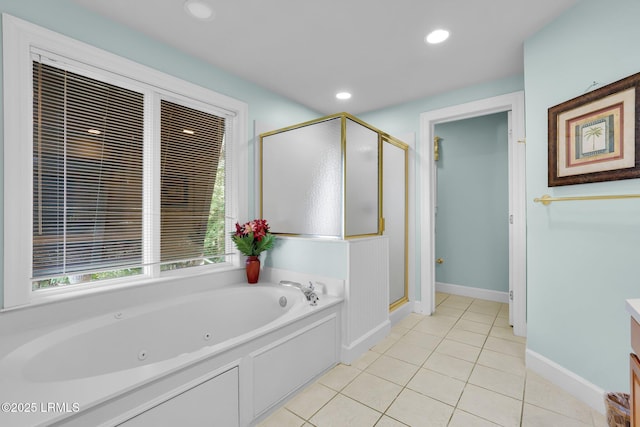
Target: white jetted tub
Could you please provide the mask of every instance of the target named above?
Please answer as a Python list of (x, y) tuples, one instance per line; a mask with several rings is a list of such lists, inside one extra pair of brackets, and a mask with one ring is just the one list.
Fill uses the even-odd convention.
[(22, 426), (43, 425), (141, 425), (173, 425), (172, 415), (182, 425), (214, 425), (249, 425), (292, 392), (335, 364), (339, 358), (340, 328), (340, 298), (321, 294), (318, 306), (311, 306), (299, 289), (269, 284), (250, 286), (244, 284), (224, 287), (171, 300), (152, 303), (96, 316), (40, 333), (31, 331), (22, 343), (18, 337), (11, 337), (12, 351), (5, 351), (0, 363), (0, 401), (5, 402), (0, 415), (0, 425)]

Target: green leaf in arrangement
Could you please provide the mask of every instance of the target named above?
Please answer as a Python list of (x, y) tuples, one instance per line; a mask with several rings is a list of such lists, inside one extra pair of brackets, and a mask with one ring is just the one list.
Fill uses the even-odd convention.
[(271, 249), (275, 242), (275, 236), (270, 233), (267, 221), (262, 219), (256, 219), (241, 225), (236, 222), (236, 231), (231, 237), (240, 252), (247, 256), (257, 256), (263, 251)]

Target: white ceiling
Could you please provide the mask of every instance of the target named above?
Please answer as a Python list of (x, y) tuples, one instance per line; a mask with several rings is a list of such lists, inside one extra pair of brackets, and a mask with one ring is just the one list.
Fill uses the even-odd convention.
[[(579, 0), (394, 0), (208, 0), (217, 14), (213, 21), (198, 21), (184, 13), (183, 0), (74, 0), (80, 5), (126, 25), (323, 114), (345, 111), (355, 114), (374, 110), (484, 82), (523, 73), (523, 41)], [(441, 26), (452, 32), (449, 40), (439, 45), (425, 45), (424, 40), (427, 32)], [(348, 101), (335, 100), (335, 93), (343, 90), (351, 92), (354, 96)]]

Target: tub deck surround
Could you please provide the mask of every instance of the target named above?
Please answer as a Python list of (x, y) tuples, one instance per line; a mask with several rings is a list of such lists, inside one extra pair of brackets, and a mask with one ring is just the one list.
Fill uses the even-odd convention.
[[(261, 273), (261, 280), (270, 283), (278, 283), (281, 281), (293, 281), (305, 285), (312, 282), (317, 291), (320, 296), (327, 295), (342, 298), (345, 296), (345, 280), (337, 278), (321, 276), (313, 274), (298, 272), (270, 267), (264, 267)], [(332, 244), (341, 244), (334, 242)]]
[(244, 268), (231, 267), (226, 269), (193, 273), (186, 277), (168, 275), (163, 278), (140, 282), (134, 285), (124, 282), (120, 284), (110, 284), (85, 291), (80, 295), (76, 293), (60, 293), (52, 296), (46, 290), (38, 291), (44, 295), (37, 298), (29, 305), (0, 310), (0, 337), (18, 332), (24, 333), (34, 329), (39, 331), (52, 325), (56, 328), (102, 314), (157, 302), (163, 302), (189, 294), (209, 291), (233, 284), (246, 283), (246, 274)]
[[(168, 304), (159, 302), (99, 316), (50, 332), (24, 344), (6, 356), (0, 363), (0, 369), (7, 368), (6, 372), (36, 383), (43, 383), (88, 378), (143, 367), (153, 373), (155, 365), (174, 358), (194, 359), (201, 353), (207, 355), (214, 354), (223, 343), (223, 348), (241, 343), (251, 338), (251, 334), (260, 334), (273, 329), (275, 319), (285, 323), (305, 309), (304, 296), (299, 292), (264, 284), (253, 289), (240, 285), (206, 293), (185, 296)], [(242, 306), (257, 307), (246, 312), (234, 313)], [(278, 300), (282, 295), (288, 300), (285, 308), (279, 305)], [(55, 369), (51, 369), (51, 362), (55, 360)]]
[[(281, 280), (290, 280), (306, 284), (308, 280), (314, 281), (314, 286), (322, 288), (327, 294), (344, 298), (342, 313), (342, 347), (340, 359), (343, 363), (351, 363), (388, 334), (391, 326), (389, 315), (389, 237), (384, 235), (344, 240), (314, 239), (288, 237), (284, 239), (284, 243), (312, 241), (330, 248), (324, 255), (325, 259), (334, 259), (338, 265), (335, 270), (340, 278), (314, 277), (309, 274), (271, 268), (264, 268), (264, 277), (275, 284)], [(286, 244), (277, 249), (291, 256), (295, 256)], [(341, 253), (340, 257), (332, 258), (326, 253)], [(282, 253), (275, 253), (274, 259), (282, 260)], [(294, 246), (297, 250), (300, 246)]]
[[(26, 329), (11, 334), (3, 333), (0, 343), (0, 401), (5, 402), (32, 402), (38, 405), (34, 413), (0, 413), (0, 425), (24, 426), (45, 425), (98, 425), (111, 422), (120, 423), (181, 392), (185, 384), (197, 385), (217, 373), (223, 373), (235, 367), (240, 389), (239, 425), (247, 425), (281, 399), (339, 361), (341, 297), (322, 294), (317, 306), (311, 307), (300, 290), (263, 282), (257, 285), (235, 284), (216, 289), (101, 313), (81, 320)], [(251, 396), (254, 381), (269, 377), (269, 355), (278, 353), (276, 342), (287, 346), (287, 352), (305, 352), (295, 346), (308, 340), (307, 336), (325, 338), (329, 342), (316, 344), (323, 355), (317, 363), (311, 363), (310, 372), (295, 376), (279, 391), (285, 395), (264, 397), (257, 393)], [(62, 403), (67, 410), (48, 411), (38, 406), (49, 402)], [(285, 297), (288, 303), (282, 308), (281, 297)]]

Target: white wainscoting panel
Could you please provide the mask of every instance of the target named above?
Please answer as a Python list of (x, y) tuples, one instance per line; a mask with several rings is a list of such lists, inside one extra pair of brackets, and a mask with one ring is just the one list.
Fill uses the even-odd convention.
[(345, 288), (345, 298), (343, 322), (343, 343), (342, 362), (350, 363), (387, 335), (390, 329), (389, 312), (389, 251), (388, 238), (384, 236), (349, 240), (348, 260), (348, 277)]

